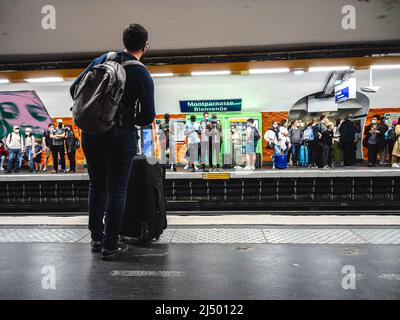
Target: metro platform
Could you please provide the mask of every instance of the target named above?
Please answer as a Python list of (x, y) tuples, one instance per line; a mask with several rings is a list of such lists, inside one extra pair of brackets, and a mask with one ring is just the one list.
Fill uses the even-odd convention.
[[(245, 211), (295, 211), (302, 210), (327, 212), (332, 210), (347, 211), (369, 210), (380, 211), (400, 211), (400, 169), (388, 167), (371, 168), (359, 165), (354, 167), (340, 167), (326, 170), (311, 168), (290, 168), (286, 170), (274, 170), (267, 168), (252, 171), (240, 170), (225, 170), (221, 172), (204, 173), (200, 172), (190, 173), (181, 169), (176, 172), (166, 171), (165, 191), (168, 211), (191, 211), (200, 213), (204, 211), (215, 210), (227, 212), (234, 210)], [(21, 212), (25, 211), (36, 212), (87, 212), (88, 176), (85, 169), (81, 168), (78, 173), (58, 174), (41, 173), (35, 174), (0, 174), (0, 212)]]
[[(247, 225), (245, 214), (236, 225), (218, 224), (216, 217), (191, 217), (183, 224), (180, 217), (175, 216), (159, 241), (145, 247), (132, 241), (128, 252), (112, 261), (102, 261), (99, 255), (91, 252), (89, 246), (89, 233), (84, 224), (88, 217), (83, 217), (82, 224), (68, 225), (72, 217), (60, 218), (58, 224), (51, 224), (46, 217), (37, 218), (36, 224), (10, 224), (13, 218), (0, 217), (0, 255), (7, 258), (0, 259), (0, 299), (73, 299), (194, 300), (201, 300), (328, 299), (400, 299), (400, 222), (398, 216), (354, 217), (319, 217), (318, 225), (311, 225), (306, 217), (286, 218), (278, 224), (263, 224), (271, 220), (267, 217), (261, 217)], [(54, 276), (54, 288), (46, 287), (43, 282), (50, 268)], [(351, 270), (354, 283), (348, 286), (346, 270)], [(15, 222), (20, 223), (23, 217), (17, 217)], [(349, 224), (337, 225), (344, 222)]]

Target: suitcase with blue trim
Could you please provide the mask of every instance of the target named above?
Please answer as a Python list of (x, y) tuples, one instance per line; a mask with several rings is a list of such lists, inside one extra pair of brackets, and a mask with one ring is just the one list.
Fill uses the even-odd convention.
[(302, 145), (300, 148), (299, 155), (299, 165), (302, 166), (307, 166), (309, 164), (308, 149), (306, 145)]

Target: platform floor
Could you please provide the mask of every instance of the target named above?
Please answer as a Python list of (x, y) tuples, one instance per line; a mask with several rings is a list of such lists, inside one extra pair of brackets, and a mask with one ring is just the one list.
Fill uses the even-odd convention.
[[(125, 256), (111, 262), (101, 261), (99, 255), (90, 252), (88, 232), (84, 226), (25, 226), (1, 226), (0, 231), (0, 299), (192, 299), (243, 299), (247, 300), (268, 299), (400, 299), (400, 226), (285, 226), (258, 225), (224, 226), (183, 226), (171, 225), (159, 242), (149, 247), (133, 245)], [(345, 290), (342, 286), (345, 266), (355, 267), (356, 289)], [(55, 290), (43, 288), (49, 269), (54, 270)]]
[[(395, 177), (400, 176), (400, 168), (393, 168), (390, 166), (383, 166), (371, 168), (364, 165), (358, 165), (353, 167), (338, 167), (326, 169), (297, 167), (292, 167), (285, 170), (274, 170), (270, 167), (264, 167), (261, 169), (252, 170), (236, 169), (223, 169), (222, 173), (229, 173), (231, 178), (300, 178), (329, 177), (372, 177), (376, 176), (383, 177)], [(19, 172), (20, 173), (0, 174), (0, 182), (15, 181), (74, 181), (89, 180), (86, 169), (81, 168), (75, 173), (62, 173), (52, 174), (51, 171), (46, 172), (30, 173), (27, 169)], [(202, 179), (204, 173), (200, 170), (193, 173), (178, 167), (177, 173), (167, 169), (166, 179)], [(214, 172), (213, 174), (220, 174), (221, 172)]]

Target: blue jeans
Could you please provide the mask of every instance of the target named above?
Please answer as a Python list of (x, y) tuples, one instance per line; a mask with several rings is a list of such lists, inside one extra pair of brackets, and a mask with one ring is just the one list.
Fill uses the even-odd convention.
[(298, 143), (294, 144), (292, 144), (292, 157), (293, 163), (294, 165), (298, 165), (299, 155), (301, 145)]
[[(35, 152), (33, 152), (31, 147), (27, 147), (25, 151), (26, 151), (26, 153), (28, 160), (29, 167), (31, 171), (34, 171), (35, 170), (34, 166), (33, 157), (33, 153)], [(22, 160), (22, 157), (21, 158)]]
[(0, 168), (4, 168), (5, 159), (5, 155), (1, 156), (0, 157)]
[(276, 144), (274, 144), (274, 156), (282, 154), (282, 150), (280, 146)]
[[(8, 166), (7, 170), (10, 171), (13, 169), (13, 161), (15, 164), (15, 170), (19, 170), (20, 168), (21, 150), (22, 149), (10, 149), (9, 151)], [(14, 160), (15, 157), (15, 162)]]
[[(82, 135), (82, 147), (86, 158), (89, 177), (89, 195), (88, 199), (89, 209), (89, 228), (91, 235), (93, 241), (103, 241), (105, 249), (113, 249), (117, 244), (119, 237), (120, 226), (125, 206), (128, 182), (130, 176), (134, 156), (136, 155), (137, 148), (136, 129), (117, 126), (107, 132), (93, 136), (83, 132)], [(105, 227), (102, 221), (105, 216)]]

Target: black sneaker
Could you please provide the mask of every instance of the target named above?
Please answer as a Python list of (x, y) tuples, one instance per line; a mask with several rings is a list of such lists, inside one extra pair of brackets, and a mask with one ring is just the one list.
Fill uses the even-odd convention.
[(101, 252), (103, 248), (103, 243), (100, 241), (91, 241), (91, 248), (92, 252), (97, 253)]
[(102, 260), (108, 261), (111, 260), (117, 256), (120, 255), (129, 250), (129, 246), (125, 244), (118, 243), (114, 249), (109, 249), (103, 248), (101, 252), (102, 252)]
[(12, 171), (9, 170), (5, 171), (5, 174), (10, 174), (11, 172)]

